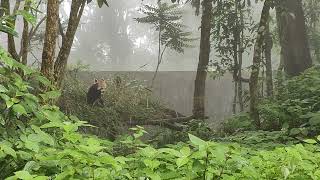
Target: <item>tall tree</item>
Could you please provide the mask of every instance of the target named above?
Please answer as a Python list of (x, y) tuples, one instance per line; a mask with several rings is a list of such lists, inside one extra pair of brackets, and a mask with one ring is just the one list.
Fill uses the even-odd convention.
[(60, 32), (62, 37), (62, 45), (59, 51), (56, 61), (54, 65), (54, 79), (56, 82), (58, 87), (61, 87), (62, 82), (64, 78), (65, 74), (66, 67), (70, 53), (75, 35), (76, 32), (85, 6), (87, 2), (87, 0), (72, 0), (71, 4), (71, 8), (66, 33)]
[(266, 30), (264, 42), (264, 50), (266, 75), (266, 93), (268, 97), (272, 97), (273, 95), (273, 81), (272, 64), (272, 59), (271, 57), (272, 53), (273, 41), (272, 36), (270, 30), (270, 22), (268, 22), (266, 28)]
[(285, 72), (290, 76), (294, 76), (298, 75), (308, 68), (312, 67), (312, 62), (306, 30), (305, 19), (304, 13), (301, 0), (282, 0), (279, 7), (275, 9), (280, 12), (276, 13), (281, 16), (279, 18), (280, 23), (279, 23), (281, 31), (280, 32), (280, 46), (281, 44)]
[[(205, 117), (205, 92), (206, 86), (207, 68), (209, 63), (210, 53), (210, 41), (211, 31), (212, 11), (213, 9), (212, 0), (203, 0), (202, 5), (202, 7), (201, 28), (200, 49), (199, 60), (198, 64), (196, 77), (195, 81), (195, 85), (193, 101), (193, 114), (196, 119), (204, 119)], [(200, 2), (194, 1), (195, 4), (199, 6)]]
[[(26, 66), (27, 62), (28, 55), (29, 43), (30, 36), (29, 29), (29, 23), (27, 19), (25, 17), (23, 20), (23, 29), (21, 43), (21, 49), (19, 55), (21, 58), (21, 63), (25, 64)], [(30, 9), (31, 4), (31, 0), (27, 0), (29, 1), (25, 1), (24, 10), (26, 12), (28, 12)]]
[(42, 55), (42, 59), (41, 70), (42, 74), (48, 78), (48, 79), (52, 80), (53, 76), (53, 70), (55, 57), (55, 53), (57, 38), (58, 30), (59, 10), (59, 1), (57, 0), (48, 0), (47, 5), (47, 19), (46, 24), (45, 37)]
[(259, 115), (257, 107), (258, 106), (259, 90), (258, 82), (259, 78), (260, 67), (262, 59), (263, 45), (265, 37), (267, 24), (269, 19), (269, 11), (271, 6), (271, 2), (267, 0), (264, 3), (259, 24), (258, 31), (256, 38), (256, 41), (254, 47), (253, 62), (251, 70), (250, 83), (249, 82), (250, 94), (250, 115), (251, 117), (254, 121), (257, 127), (260, 127), (260, 122)]
[[(60, 1), (48, 0), (47, 9), (47, 17), (45, 37), (44, 44), (44, 48), (42, 58), (41, 72), (49, 78), (56, 83), (57, 87), (60, 88), (65, 75), (66, 67), (70, 53), (73, 43), (74, 38), (82, 15), (86, 4), (91, 2), (93, 0), (72, 0), (71, 4), (71, 8), (67, 28), (65, 32), (57, 27), (60, 21), (58, 16), (59, 8), (59, 3)], [(62, 45), (58, 53), (56, 60), (54, 61), (55, 50), (56, 44), (56, 40), (58, 31), (62, 37)], [(102, 7), (104, 4), (108, 6), (107, 0), (97, 0), (98, 6)]]

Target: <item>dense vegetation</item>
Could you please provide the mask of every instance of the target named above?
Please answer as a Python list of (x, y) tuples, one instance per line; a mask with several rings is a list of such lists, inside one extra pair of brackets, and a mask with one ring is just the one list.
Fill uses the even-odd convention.
[[(316, 179), (320, 178), (319, 166), (320, 162), (319, 146), (315, 145), (317, 140), (309, 139), (305, 140), (306, 143), (281, 147), (276, 146), (268, 150), (263, 150), (235, 143), (219, 143), (211, 141), (204, 141), (190, 134), (187, 142), (171, 145), (158, 149), (146, 144), (138, 139), (146, 132), (139, 127), (131, 129), (136, 133), (112, 142), (77, 132), (80, 127), (90, 125), (74, 116), (67, 116), (59, 110), (58, 106), (50, 105), (60, 95), (59, 91), (52, 90), (43, 93), (34, 90), (44, 85), (50, 87), (50, 82), (36, 71), (21, 64), (10, 58), (5, 50), (1, 49), (1, 60), (5, 66), (1, 68), (1, 84), (0, 88), (1, 94), (1, 139), (0, 150), (1, 178), (14, 179), (46, 179), (50, 178), (59, 179), (135, 179), (144, 177), (154, 179), (174, 179), (178, 178), (195, 179), (271, 179), (279, 178), (290, 179)], [(305, 82), (306, 78), (309, 83), (310, 79), (319, 80), (318, 75), (313, 69), (287, 84), (290, 86)], [(315, 97), (311, 94), (320, 89), (313, 89), (304, 83), (303, 94), (299, 93), (294, 96), (294, 92), (289, 93), (288, 97), (297, 98)], [(267, 143), (273, 144), (274, 139), (287, 136), (282, 134), (275, 136), (258, 137), (258, 142), (252, 140), (252, 144), (262, 143), (266, 137), (270, 138)], [(315, 116), (310, 116), (310, 125), (317, 124)], [(318, 102), (310, 98), (310, 103)], [(249, 134), (252, 138), (257, 135)], [(120, 146), (122, 151), (117, 151)], [(306, 89), (311, 89), (307, 93)]]

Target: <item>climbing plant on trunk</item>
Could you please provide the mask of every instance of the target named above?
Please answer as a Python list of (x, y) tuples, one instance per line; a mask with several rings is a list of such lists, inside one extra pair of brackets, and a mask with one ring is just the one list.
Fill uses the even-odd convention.
[(253, 62), (251, 69), (250, 84), (249, 82), (250, 92), (250, 115), (251, 117), (254, 121), (257, 127), (260, 127), (260, 122), (259, 115), (257, 107), (258, 106), (259, 94), (259, 88), (258, 84), (260, 68), (261, 63), (262, 59), (261, 55), (263, 51), (263, 45), (265, 37), (267, 24), (269, 19), (269, 11), (271, 7), (272, 3), (271, 1), (267, 0), (264, 3), (259, 24), (256, 40), (254, 47)]

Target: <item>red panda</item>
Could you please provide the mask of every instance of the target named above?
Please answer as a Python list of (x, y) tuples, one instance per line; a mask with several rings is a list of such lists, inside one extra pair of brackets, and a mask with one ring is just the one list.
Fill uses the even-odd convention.
[(105, 90), (106, 90), (107, 84), (105, 80), (103, 79), (99, 79), (101, 80), (94, 79), (94, 84), (88, 89), (87, 96), (87, 102), (88, 104), (93, 106), (94, 105), (98, 102), (102, 107), (104, 104), (104, 103), (102, 99), (102, 95)]

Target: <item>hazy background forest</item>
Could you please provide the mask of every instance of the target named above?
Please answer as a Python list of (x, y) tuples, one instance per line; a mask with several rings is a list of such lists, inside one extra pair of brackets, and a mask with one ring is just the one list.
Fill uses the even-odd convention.
[[(75, 38), (68, 63), (71, 66), (80, 62), (84, 65), (88, 65), (88, 70), (93, 72), (100, 71), (106, 71), (105, 73), (97, 75), (91, 73), (90, 78), (84, 77), (85, 81), (89, 87), (92, 82), (92, 78), (99, 77), (104, 77), (111, 78), (110, 74), (120, 71), (125, 74), (129, 74), (134, 77), (137, 72), (147, 72), (139, 74), (136, 78), (140, 80), (151, 80), (152, 74), (147, 71), (155, 71), (157, 64), (157, 32), (147, 24), (142, 24), (135, 21), (134, 18), (144, 16), (139, 11), (143, 4), (155, 4), (157, 0), (143, 1), (139, 0), (125, 1), (120, 0), (108, 3), (112, 8), (104, 7), (99, 9), (97, 4), (89, 4), (85, 9), (75, 36)], [(188, 31), (192, 32), (192, 37), (199, 40), (191, 42), (192, 47), (186, 49), (186, 51), (182, 54), (169, 50), (164, 54), (164, 59), (158, 71), (165, 71), (158, 75), (156, 86), (154, 89), (154, 95), (162, 98), (162, 102), (171, 108), (186, 115), (192, 115), (192, 100), (194, 85), (195, 73), (197, 69), (199, 49), (200, 32), (199, 30), (201, 16), (195, 16), (194, 10), (190, 4), (181, 4), (179, 8), (182, 10), (182, 20)], [(208, 86), (206, 91), (216, 93), (208, 93), (206, 101), (207, 107), (207, 112), (211, 118), (209, 122), (216, 125), (220, 123), (224, 118), (232, 116), (232, 104), (233, 94), (232, 79), (231, 74), (227, 74), (223, 77), (215, 78), (209, 77), (207, 82)], [(40, 65), (42, 49), (40, 45), (36, 45), (32, 48), (32, 52), (28, 56), (28, 64)], [(63, 24), (67, 19), (70, 12), (70, 5), (71, 1), (66, 0), (61, 3), (60, 8), (60, 15), (62, 24), (66, 29), (67, 23)], [(251, 11), (256, 24), (259, 20), (259, 17), (262, 6), (262, 2), (252, 3)], [(243, 68), (247, 70), (250, 66), (253, 53), (252, 49), (247, 49), (244, 58)], [(277, 67), (279, 63), (278, 48), (273, 48), (273, 66)], [(22, 33), (23, 29), (23, 18), (18, 16), (16, 24), (17, 31)], [(44, 35), (45, 27), (44, 22), (39, 29), (39, 38)], [(213, 62), (217, 58), (217, 54), (213, 48), (211, 55)], [(6, 37), (2, 33), (1, 38), (2, 43), (7, 43)], [(44, 3), (38, 8), (42, 11), (45, 11), (46, 7)], [(180, 82), (180, 84), (171, 85), (176, 82)], [(254, 33), (250, 36), (254, 39)], [(169, 3), (171, 0), (163, 1)], [(11, 4), (12, 8), (15, 4)]]

